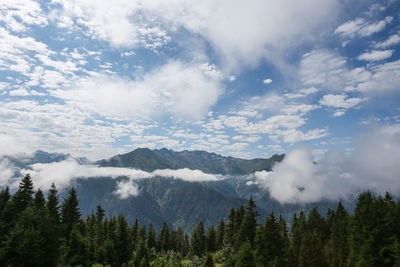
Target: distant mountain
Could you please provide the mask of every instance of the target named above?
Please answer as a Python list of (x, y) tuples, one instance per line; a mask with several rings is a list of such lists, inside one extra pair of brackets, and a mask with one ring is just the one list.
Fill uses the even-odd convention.
[[(302, 209), (307, 212), (314, 206), (318, 205), (322, 214), (329, 208), (335, 208), (336, 202), (322, 202), (305, 205), (297, 204), (281, 204), (271, 198), (266, 190), (255, 184), (249, 183), (249, 179), (254, 181), (253, 172), (264, 170), (270, 171), (274, 164), (283, 160), (284, 155), (275, 155), (267, 159), (254, 159), (248, 160), (224, 156), (203, 151), (185, 151), (177, 152), (166, 149), (155, 149), (139, 148), (131, 152), (119, 155), (93, 163), (84, 158), (75, 159), (81, 164), (94, 164), (100, 166), (134, 168), (152, 172), (157, 169), (176, 169), (185, 168), (201, 170), (205, 173), (225, 175), (225, 179), (211, 182), (190, 182), (171, 178), (157, 177), (135, 181), (140, 190), (139, 195), (121, 199), (114, 192), (117, 187), (117, 183), (127, 177), (120, 177), (113, 179), (109, 177), (95, 177), (87, 179), (78, 179), (74, 182), (80, 202), (81, 213), (85, 216), (89, 215), (99, 203), (106, 210), (108, 215), (118, 216), (122, 212), (131, 225), (137, 217), (144, 224), (152, 222), (155, 228), (159, 230), (164, 220), (172, 227), (182, 227), (185, 231), (190, 232), (200, 220), (207, 226), (218, 224), (221, 219), (226, 219), (231, 208), (237, 208), (242, 205), (246, 206), (251, 195), (255, 199), (260, 215), (260, 221), (264, 220), (265, 216), (272, 211), (276, 214), (282, 214), (285, 218), (290, 220), (294, 213)], [(32, 156), (21, 159), (8, 158), (16, 167), (28, 169), (30, 164), (59, 162), (72, 157), (68, 154), (56, 153), (49, 153), (42, 151), (36, 151)], [(68, 189), (60, 190), (60, 201), (67, 195)], [(344, 203), (351, 211), (353, 203)]]
[[(180, 226), (184, 231), (191, 231), (201, 219), (205, 225), (217, 225), (221, 219), (225, 219), (231, 208), (237, 208), (241, 205), (246, 205), (248, 200), (240, 197), (229, 197), (225, 196), (204, 183), (190, 182), (168, 178), (155, 177), (150, 179), (145, 179), (137, 181), (140, 191), (138, 196), (121, 199), (113, 193), (116, 187), (116, 182), (125, 178), (113, 179), (107, 179), (107, 178), (80, 180), (75, 184), (80, 202), (80, 207), (83, 215), (88, 215), (99, 204), (107, 211), (108, 215), (118, 216), (119, 213), (123, 213), (129, 224), (132, 224), (137, 217), (141, 223), (147, 223), (152, 222), (156, 229), (160, 229), (164, 220), (172, 227), (176, 228)], [(66, 194), (66, 192), (62, 192), (62, 199)], [(265, 212), (261, 208), (263, 215)]]
[(40, 150), (36, 150), (33, 154), (20, 157), (5, 156), (3, 157), (7, 159), (11, 162), (16, 166), (19, 167), (25, 167), (34, 164), (39, 163), (43, 163), (43, 164), (63, 161), (69, 158), (71, 158), (75, 159), (78, 163), (83, 164), (90, 164), (90, 161), (86, 158), (82, 157), (78, 158), (73, 158), (70, 154), (60, 153), (50, 153)]
[(124, 167), (135, 168), (147, 171), (152, 171), (158, 169), (179, 169), (183, 168), (196, 169), (200, 170), (206, 173), (229, 175), (243, 175), (252, 173), (263, 170), (271, 170), (274, 163), (282, 161), (285, 155), (275, 155), (267, 159), (253, 159), (249, 160), (222, 156), (215, 153), (211, 153), (204, 151), (186, 151), (176, 152), (165, 148), (152, 150), (147, 148), (140, 148), (128, 153), (115, 156), (105, 160), (101, 160), (95, 163), (100, 166), (117, 167)]

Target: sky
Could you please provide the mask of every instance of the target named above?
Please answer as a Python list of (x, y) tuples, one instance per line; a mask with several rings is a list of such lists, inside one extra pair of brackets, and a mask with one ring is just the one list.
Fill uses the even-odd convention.
[[(337, 151), (357, 162), (355, 155), (365, 147), (363, 135), (385, 137), (376, 133), (395, 133), (394, 144), (400, 143), (400, 1), (338, 0), (267, 1), (207, 0), (202, 1), (124, 0), (105, 1), (91, 0), (59, 0), (45, 1), (23, 0), (0, 0), (0, 155), (26, 153), (40, 149), (50, 152), (61, 152), (96, 160), (131, 151), (138, 147), (163, 148), (178, 150), (204, 150), (230, 156), (245, 158), (268, 157), (274, 154), (294, 152), (285, 164), (297, 155), (325, 160), (330, 151)], [(389, 149), (396, 159), (400, 152)]]

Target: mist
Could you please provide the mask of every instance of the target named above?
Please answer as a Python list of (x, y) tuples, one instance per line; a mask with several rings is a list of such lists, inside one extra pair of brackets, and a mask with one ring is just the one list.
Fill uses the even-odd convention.
[(303, 147), (297, 148), (288, 153), (283, 161), (274, 166), (272, 172), (263, 171), (254, 173), (258, 184), (269, 191), (271, 197), (282, 203), (310, 203), (325, 200), (337, 200), (349, 198), (360, 192), (368, 190), (378, 194), (383, 194), (387, 192), (395, 196), (400, 196), (400, 153), (400, 126), (385, 126), (373, 129), (360, 137), (353, 151), (350, 155), (337, 151), (327, 151), (321, 160), (315, 161), (310, 149)]
[(33, 164), (25, 169), (18, 169), (14, 166), (5, 158), (0, 161), (0, 186), (4, 186), (8, 185), (12, 188), (17, 188), (20, 181), (14, 175), (17, 171), (23, 175), (28, 173), (30, 174), (35, 187), (44, 190), (48, 190), (53, 182), (59, 189), (64, 189), (71, 185), (76, 179), (94, 179), (97, 177), (107, 177), (114, 178), (123, 177), (128, 178), (117, 182), (115, 193), (122, 198), (126, 198), (130, 196), (135, 196), (139, 194), (139, 190), (135, 180), (157, 177), (163, 177), (192, 182), (217, 181), (226, 178), (222, 175), (208, 174), (198, 170), (192, 170), (187, 168), (174, 170), (170, 169), (161, 169), (150, 172), (129, 168), (107, 167), (101, 167), (93, 165), (82, 165), (72, 158), (59, 162), (47, 163), (48, 164), (39, 163)]

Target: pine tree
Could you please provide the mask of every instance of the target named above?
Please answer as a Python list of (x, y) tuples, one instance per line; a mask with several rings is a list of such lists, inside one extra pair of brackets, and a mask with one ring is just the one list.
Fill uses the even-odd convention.
[(350, 251), (347, 263), (348, 266), (354, 266), (363, 264), (372, 266), (374, 261), (373, 244), (373, 239), (371, 235), (372, 232), (375, 231), (376, 222), (374, 202), (374, 197), (370, 192), (366, 192), (359, 195), (357, 204), (352, 217), (351, 222), (349, 237), (349, 245)]
[(349, 244), (348, 246), (349, 219), (349, 215), (344, 208), (341, 202), (339, 202), (335, 212), (331, 211), (328, 214), (328, 222), (330, 235), (325, 247), (327, 261), (330, 266), (336, 266), (340, 267), (346, 265), (346, 260), (348, 256)]
[(1, 214), (3, 210), (8, 203), (11, 198), (10, 191), (9, 193), (9, 188), (7, 185), (5, 188), (0, 191), (0, 214)]
[(282, 227), (273, 213), (271, 213), (266, 219), (263, 227), (261, 227), (257, 234), (256, 243), (256, 259), (259, 266), (271, 266), (273, 265), (284, 266), (286, 254), (285, 256), (285, 252), (286, 246), (284, 238), (282, 231)]
[(103, 219), (105, 215), (105, 210), (99, 205), (97, 205), (96, 208), (96, 241), (97, 247), (101, 247), (105, 239), (104, 227), (103, 223)]
[(79, 204), (75, 188), (73, 187), (69, 190), (68, 194), (69, 193), (68, 197), (63, 201), (61, 208), (61, 221), (64, 231), (64, 236), (67, 241), (68, 244), (70, 236), (72, 230), (74, 226), (78, 224), (81, 214), (79, 208)]
[(124, 216), (122, 214), (118, 216), (118, 222), (117, 220), (118, 228), (118, 240), (115, 249), (116, 249), (117, 257), (117, 265), (120, 266), (124, 263), (127, 264), (132, 254), (131, 243), (128, 235), (129, 229), (128, 225)]
[(223, 220), (221, 220), (219, 225), (217, 229), (216, 238), (216, 247), (218, 250), (222, 248), (223, 247), (225, 231), (225, 224)]
[(254, 242), (256, 233), (257, 225), (257, 218), (259, 215), (257, 211), (254, 209), (256, 209), (256, 205), (252, 197), (252, 195), (248, 203), (248, 207), (246, 208), (246, 212), (244, 218), (241, 223), (238, 239), (238, 245), (240, 245), (245, 242), (249, 242), (252, 248), (254, 247)]
[(216, 234), (213, 226), (209, 227), (205, 236), (206, 250), (206, 251), (210, 252), (214, 252), (216, 249)]
[(235, 256), (235, 267), (252, 267), (256, 266), (255, 256), (254, 255), (253, 251), (249, 242), (245, 242), (245, 243), (241, 245), (240, 249), (238, 251)]
[(202, 267), (213, 267), (215, 266), (214, 261), (210, 253), (207, 253), (206, 258), (205, 256), (204, 264), (203, 262)]
[(159, 250), (163, 252), (167, 252), (170, 248), (170, 238), (168, 226), (166, 223), (167, 222), (163, 222), (162, 228), (160, 232), (158, 238), (158, 242), (157, 240)]
[(60, 223), (60, 209), (59, 205), (58, 192), (54, 183), (52, 183), (48, 193), (46, 206), (48, 211), (49, 216), (53, 223), (54, 224), (58, 226)]
[(80, 265), (87, 265), (88, 261), (88, 253), (87, 242), (85, 238), (80, 232), (77, 226), (78, 225), (74, 225), (70, 232), (70, 237), (65, 256), (66, 261), (73, 266)]
[(150, 221), (149, 227), (147, 239), (147, 246), (149, 249), (156, 248), (157, 246), (156, 236), (154, 228), (152, 223)]
[(289, 259), (289, 266), (298, 266), (299, 264), (299, 258), (300, 250), (304, 233), (306, 232), (306, 219), (303, 211), (301, 210), (298, 218), (295, 212), (292, 222), (292, 225), (290, 233), (289, 255), (288, 257)]
[(200, 221), (200, 222), (195, 228), (192, 234), (190, 241), (190, 246), (191, 254), (194, 255), (201, 257), (204, 254), (205, 250), (205, 242), (204, 229), (202, 221)]
[(14, 217), (17, 217), (20, 213), (24, 211), (27, 206), (29, 205), (33, 198), (34, 191), (33, 190), (33, 183), (30, 175), (28, 173), (22, 180), (19, 185), (19, 187), (15, 194), (12, 196), (11, 201), (11, 212), (13, 213)]
[(136, 218), (135, 222), (131, 230), (131, 239), (133, 243), (133, 247), (135, 247), (135, 249), (138, 243), (139, 226), (139, 222), (137, 218)]
[(45, 204), (46, 204), (45, 200), (44, 195), (41, 189), (39, 188), (35, 194), (33, 201), (33, 205), (36, 211), (37, 210), (44, 210), (45, 208)]
[(42, 258), (46, 256), (41, 247), (43, 243), (40, 231), (37, 227), (38, 225), (37, 217), (32, 207), (27, 207), (20, 215), (14, 227), (10, 231), (4, 243), (4, 247), (2, 253), (2, 261), (5, 261), (5, 266), (40, 266), (42, 262)]

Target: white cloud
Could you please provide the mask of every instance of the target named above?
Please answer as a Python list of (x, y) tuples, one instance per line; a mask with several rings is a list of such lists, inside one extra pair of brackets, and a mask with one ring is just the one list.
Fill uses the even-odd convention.
[(248, 136), (238, 135), (240, 136), (235, 136), (231, 138), (234, 140), (246, 142), (250, 142), (251, 143), (259, 141), (261, 138), (261, 136), (256, 135)]
[(264, 80), (263, 81), (264, 84), (268, 84), (272, 83), (272, 79), (268, 78)]
[(121, 0), (110, 2), (105, 2), (81, 0), (58, 0), (53, 2), (61, 4), (63, 9), (57, 17), (69, 16), (75, 18), (79, 25), (88, 28), (88, 34), (108, 41), (113, 45), (119, 47), (135, 47), (143, 43), (153, 45), (162, 45), (169, 41), (169, 35), (174, 35), (177, 29), (183, 28), (195, 35), (201, 36), (207, 40), (227, 66), (236, 67), (242, 64), (251, 65), (257, 64), (264, 57), (275, 57), (277, 50), (282, 51), (287, 48), (313, 39), (314, 33), (334, 21), (341, 9), (340, 2), (335, 0), (331, 1), (306, 0), (299, 3), (294, 3), (290, 0), (278, 1), (258, 1), (249, 2), (222, 0), (218, 1), (210, 0), (200, 2), (180, 0), (167, 2), (161, 0), (149, 1), (127, 1)]
[(374, 51), (366, 52), (358, 56), (358, 60), (373, 61), (377, 61), (384, 60), (390, 58), (393, 54), (394, 50), (382, 50), (384, 51), (378, 50), (372, 50)]
[(301, 89), (296, 92), (292, 93), (288, 93), (284, 94), (284, 98), (285, 97), (289, 99), (302, 98), (307, 97), (307, 96), (315, 93), (319, 91), (317, 88), (313, 87), (308, 87), (310, 88), (305, 88)]
[(327, 94), (329, 95), (324, 95), (322, 99), (318, 102), (323, 105), (330, 107), (348, 109), (356, 106), (363, 100), (360, 98), (347, 98), (346, 100), (347, 95), (339, 95)]
[(337, 110), (333, 113), (333, 117), (340, 117), (344, 115), (346, 111), (341, 109), (338, 110)]
[(335, 34), (338, 34), (343, 36), (348, 37), (354, 38), (357, 35), (362, 37), (366, 37), (378, 32), (382, 31), (386, 26), (386, 25), (391, 23), (393, 19), (394, 18), (389, 16), (384, 19), (377, 22), (372, 22), (366, 21), (362, 18), (358, 18), (352, 21), (350, 21), (346, 22), (341, 25), (335, 30)]
[(166, 113), (174, 115), (180, 118), (191, 119), (199, 119), (206, 115), (211, 107), (216, 103), (220, 95), (223, 91), (222, 82), (222, 75), (217, 71), (213, 65), (192, 63), (188, 64), (178, 61), (170, 61), (170, 62), (134, 81), (129, 79), (116, 76), (107, 76), (102, 74), (91, 77), (78, 80), (71, 88), (56, 90), (51, 93), (55, 96), (64, 99), (70, 104), (79, 108), (103, 115), (114, 116), (126, 118), (161, 116)]
[(8, 160), (4, 158), (0, 158), (0, 186), (4, 187), (2, 186), (8, 185), (13, 177), (16, 170), (15, 166), (12, 165)]
[(400, 35), (398, 34), (392, 34), (387, 40), (380, 42), (376, 43), (374, 46), (377, 48), (386, 48), (400, 43)]
[(14, 138), (8, 134), (4, 134), (0, 132), (0, 148), (1, 146), (0, 153), (0, 157), (5, 155), (10, 156), (16, 156), (26, 154), (28, 154), (32, 151), (24, 145), (20, 143)]
[(25, 89), (17, 89), (15, 90), (11, 90), (9, 93), (10, 96), (27, 96), (31, 94)]
[(317, 86), (327, 90), (338, 91), (359, 91), (368, 94), (386, 94), (397, 90), (400, 83), (400, 60), (378, 64), (373, 64), (362, 67), (351, 68), (348, 66), (346, 58), (337, 55), (331, 51), (323, 50), (315, 50), (304, 55), (300, 67), (300, 75), (305, 85)]
[(46, 18), (42, 12), (40, 5), (37, 1), (27, 0), (14, 1), (12, 0), (2, 0), (0, 4), (0, 21), (4, 23), (6, 27), (15, 32), (22, 32), (26, 30), (26, 26), (34, 25), (41, 26), (46, 26), (48, 23)]
[(139, 193), (139, 189), (137, 184), (133, 181), (129, 179), (127, 180), (122, 180), (118, 182), (117, 183), (117, 188), (114, 192), (114, 194), (118, 195), (121, 199), (125, 199), (132, 196), (137, 196)]
[(380, 94), (393, 92), (399, 90), (400, 78), (400, 60), (396, 60), (398, 61), (389, 62), (371, 67), (371, 72), (372, 74), (369, 79), (364, 80), (359, 82), (353, 89), (366, 93), (375, 93)]
[[(125, 177), (129, 180), (122, 180), (117, 183), (117, 187), (114, 193), (123, 198), (138, 195), (138, 189), (135, 180), (146, 179), (154, 177), (163, 177), (177, 179), (190, 182), (216, 181), (226, 178), (222, 175), (212, 174), (208, 174), (198, 170), (193, 170), (185, 168), (176, 170), (166, 169), (161, 169), (151, 172), (147, 172), (136, 169), (111, 167), (100, 167), (92, 165), (79, 165), (74, 159), (70, 158), (64, 161), (45, 164), (39, 163), (29, 166), (29, 169), (22, 169), (20, 173), (30, 173), (33, 182), (36, 188), (41, 188), (43, 191), (49, 189), (52, 183), (56, 184), (57, 188), (62, 189), (66, 188), (77, 179), (84, 179), (100, 177), (110, 177), (112, 178)], [(14, 172), (14, 169), (9, 166), (4, 160), (0, 164), (0, 170), (8, 170), (8, 173)], [(18, 186), (18, 181), (14, 181), (11, 185), (14, 188)], [(11, 180), (8, 174), (3, 180), (6, 182)]]
[(360, 139), (351, 156), (347, 156), (342, 152), (328, 151), (321, 160), (315, 163), (312, 155), (312, 151), (304, 148), (299, 148), (288, 153), (283, 161), (275, 165), (272, 172), (259, 172), (255, 174), (259, 184), (268, 189), (272, 197), (283, 203), (308, 203), (323, 200), (336, 200), (346, 198), (364, 190), (371, 190), (382, 195), (386, 191), (396, 196), (400, 196), (400, 186), (398, 174), (400, 170), (399, 164), (400, 156), (397, 152), (400, 148), (400, 125), (392, 125), (379, 128), (369, 132)]
[(227, 151), (232, 151), (236, 152), (241, 151), (247, 148), (249, 144), (248, 143), (238, 142), (239, 143), (235, 143), (228, 145), (226, 145), (221, 148), (222, 151), (229, 150)]

